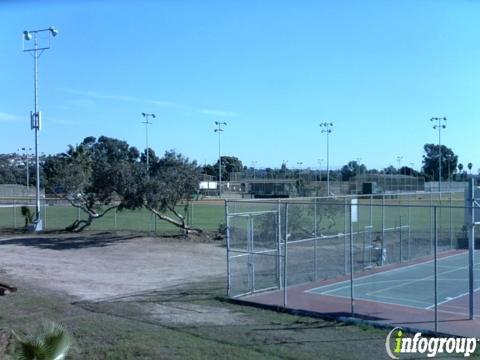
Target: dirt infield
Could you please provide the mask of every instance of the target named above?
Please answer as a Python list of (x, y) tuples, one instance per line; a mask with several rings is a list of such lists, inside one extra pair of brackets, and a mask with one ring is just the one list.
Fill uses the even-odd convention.
[(159, 289), (188, 282), (203, 281), (211, 277), (225, 276), (225, 249), (217, 243), (202, 243), (179, 239), (152, 238), (125, 233), (109, 233), (92, 233), (76, 235), (66, 234), (42, 235), (5, 235), (0, 238), (0, 270), (12, 279), (18, 278), (32, 284), (68, 294), (80, 300), (96, 300), (131, 293)]

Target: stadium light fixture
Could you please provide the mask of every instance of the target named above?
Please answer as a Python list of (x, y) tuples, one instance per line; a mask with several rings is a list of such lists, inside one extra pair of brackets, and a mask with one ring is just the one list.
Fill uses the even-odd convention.
[(429, 121), (436, 123), (433, 127), (434, 130), (438, 130), (438, 142), (439, 156), (438, 160), (439, 164), (438, 177), (438, 186), (439, 196), (441, 196), (441, 183), (442, 165), (441, 160), (442, 156), (441, 141), (441, 130), (446, 128), (447, 117), (432, 117)]
[(219, 187), (218, 194), (219, 192), (219, 197), (221, 197), (222, 191), (222, 167), (221, 146), (221, 138), (220, 134), (225, 130), (221, 127), (227, 125), (227, 123), (225, 122), (221, 122), (215, 121), (215, 125), (218, 127), (214, 130), (218, 135), (218, 149), (219, 159), (218, 163), (219, 173)]
[[(30, 113), (31, 128), (35, 133), (35, 146), (36, 172), (36, 206), (35, 217), (33, 221), (34, 229), (35, 231), (39, 231), (43, 230), (43, 226), (41, 218), (40, 193), (40, 168), (38, 138), (39, 132), (41, 128), (41, 114), (38, 105), (38, 60), (44, 51), (50, 49), (50, 36), (47, 44), (43, 45), (39, 44), (38, 34), (45, 32), (52, 37), (56, 37), (58, 34), (58, 30), (52, 27), (46, 29), (32, 30), (25, 30), (23, 33), (23, 51), (31, 54), (34, 60), (34, 111)], [(33, 39), (33, 46), (29, 47), (25, 46), (25, 42), (28, 42)]]
[(146, 150), (145, 148), (146, 156), (146, 166), (147, 178), (149, 178), (149, 154), (148, 135), (148, 125), (152, 124), (149, 120), (150, 116), (152, 118), (156, 118), (155, 114), (151, 113), (146, 113), (142, 112), (141, 114), (145, 119), (146, 120), (141, 123), (145, 124), (146, 136)]
[(333, 123), (331, 122), (323, 122), (325, 123), (321, 123), (318, 125), (322, 128), (321, 133), (325, 133), (327, 138), (327, 188), (327, 196), (330, 196), (330, 181), (329, 160), (329, 136), (332, 131)]

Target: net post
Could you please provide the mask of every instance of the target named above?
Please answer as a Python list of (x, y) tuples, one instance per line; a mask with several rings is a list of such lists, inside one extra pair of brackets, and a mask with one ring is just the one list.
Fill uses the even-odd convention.
[[(115, 208), (114, 211), (114, 226), (116, 230), (117, 228), (117, 208)], [(77, 216), (79, 219), (80, 215), (79, 210), (81, 209), (78, 209), (78, 213)]]
[(437, 249), (438, 245), (437, 222), (437, 206), (434, 206), (433, 211), (434, 209), (434, 216), (433, 220), (434, 228), (434, 303), (435, 307), (434, 318), (434, 323), (435, 321), (434, 328), (435, 332), (439, 331), (438, 330), (438, 285), (437, 262)]
[(351, 316), (353, 319), (354, 315), (354, 271), (353, 242), (353, 228), (351, 215), (352, 207), (351, 202), (350, 205), (350, 215), (349, 219), (350, 219), (349, 233), (350, 259), (350, 286), (351, 308)]

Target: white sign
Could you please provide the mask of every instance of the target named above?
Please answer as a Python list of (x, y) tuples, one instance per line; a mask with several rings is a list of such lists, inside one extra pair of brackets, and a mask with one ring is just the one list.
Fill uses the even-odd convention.
[(354, 198), (356, 199), (351, 199), (351, 222), (357, 222), (358, 220), (358, 199)]

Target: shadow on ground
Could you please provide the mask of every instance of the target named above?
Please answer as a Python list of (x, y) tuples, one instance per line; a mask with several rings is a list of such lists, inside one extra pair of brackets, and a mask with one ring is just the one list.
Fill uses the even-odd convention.
[(18, 237), (2, 240), (0, 240), (0, 246), (8, 245), (12, 245), (34, 247), (41, 249), (60, 250), (72, 250), (95, 247), (103, 247), (112, 245), (133, 239), (139, 237), (136, 235), (122, 235), (106, 232), (101, 233), (80, 235), (74, 235), (63, 237), (54, 236), (50, 237), (38, 237), (32, 236)]

